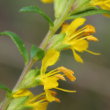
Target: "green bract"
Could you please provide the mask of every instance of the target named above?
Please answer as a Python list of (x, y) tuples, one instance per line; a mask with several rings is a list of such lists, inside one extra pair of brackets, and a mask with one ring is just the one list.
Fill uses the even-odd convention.
[(34, 69), (30, 70), (24, 78), (19, 87), (17, 88), (21, 89), (26, 88), (31, 88), (36, 86), (39, 85), (40, 82), (39, 75), (40, 72), (39, 69)]
[(43, 58), (45, 54), (44, 50), (40, 48), (36, 47), (38, 46), (32, 45), (30, 54), (32, 59), (37, 60), (38, 59), (39, 60)]
[(22, 108), (24, 108), (23, 105), (26, 101), (26, 99), (27, 101), (29, 97), (27, 96), (23, 96), (25, 97), (21, 97), (13, 99), (12, 100), (7, 109), (8, 110), (26, 110)]
[(55, 1), (54, 5), (55, 4), (54, 8), (55, 12), (55, 17), (57, 18), (61, 16), (68, 1), (69, 0), (55, 0), (54, 3)]
[(58, 18), (60, 17), (67, 12), (68, 12), (68, 14), (71, 9), (74, 2), (74, 0), (55, 0), (54, 3), (55, 17)]
[(63, 44), (63, 41), (65, 37), (65, 34), (63, 33), (59, 34), (57, 34), (50, 39), (49, 46), (48, 48), (52, 48), (58, 50), (62, 50), (64, 48), (68, 47), (68, 45)]

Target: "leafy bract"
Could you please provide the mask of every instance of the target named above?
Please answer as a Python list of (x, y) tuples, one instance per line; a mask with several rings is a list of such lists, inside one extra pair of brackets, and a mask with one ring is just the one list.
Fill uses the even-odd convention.
[(27, 96), (23, 96), (25, 97), (21, 97), (13, 99), (7, 109), (8, 110), (23, 110), (23, 105), (26, 101), (26, 99), (27, 101), (29, 97)]
[(32, 45), (31, 49), (31, 53), (29, 54), (31, 54), (31, 58), (37, 60), (38, 59), (39, 60), (43, 58), (45, 53), (43, 49), (36, 47), (38, 46)]
[(39, 85), (40, 81), (39, 77), (40, 71), (39, 69), (33, 69), (29, 71), (24, 78), (19, 87), (19, 89), (30, 88), (34, 87), (38, 85)]

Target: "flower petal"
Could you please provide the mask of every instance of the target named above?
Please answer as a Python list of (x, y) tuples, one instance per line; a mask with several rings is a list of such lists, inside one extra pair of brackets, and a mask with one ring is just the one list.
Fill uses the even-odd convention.
[(53, 95), (52, 96), (51, 90), (45, 90), (46, 94), (46, 97), (49, 102), (51, 102), (56, 101), (56, 97)]
[(54, 76), (50, 77), (49, 77), (42, 79), (42, 81), (44, 86), (44, 90), (49, 89), (55, 88), (59, 86), (57, 85), (59, 85), (57, 81), (59, 80), (59, 78)]
[(98, 53), (88, 50), (85, 51), (87, 52), (94, 55), (101, 55), (101, 53)]
[(73, 20), (71, 24), (70, 24), (66, 30), (66, 34), (69, 35), (70, 35), (75, 32), (77, 28), (85, 23), (86, 19), (84, 18), (78, 18), (74, 20)]
[(88, 44), (89, 46), (88, 41), (84, 40), (76, 40), (74, 44), (73, 44), (71, 48), (77, 50), (78, 52), (82, 52), (88, 49)]
[(46, 70), (48, 66), (51, 66), (55, 64), (59, 58), (60, 54), (60, 52), (56, 50), (52, 49), (50, 50), (48, 50), (45, 56), (42, 61), (42, 65), (41, 72), (45, 73)]
[(64, 89), (62, 88), (55, 88), (57, 89), (64, 92), (75, 93), (76, 93), (76, 91)]
[(21, 90), (16, 91), (18, 92), (13, 93), (13, 97), (16, 98), (26, 96), (33, 96), (32, 92), (28, 91), (30, 90), (25, 89), (21, 89)]
[(76, 61), (80, 63), (83, 63), (83, 59), (73, 50), (73, 54)]

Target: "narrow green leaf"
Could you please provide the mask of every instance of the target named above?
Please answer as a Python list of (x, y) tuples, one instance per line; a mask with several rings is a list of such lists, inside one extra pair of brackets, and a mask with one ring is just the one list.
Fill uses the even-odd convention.
[(20, 9), (20, 12), (31, 12), (40, 14), (44, 19), (48, 21), (51, 26), (53, 26), (53, 23), (50, 17), (49, 16), (48, 17), (46, 13), (41, 10), (41, 9), (36, 6), (26, 6), (28, 7), (24, 7)]
[(110, 11), (106, 10), (98, 9), (87, 9), (89, 10), (82, 11), (74, 14), (69, 17), (68, 18), (68, 19), (72, 19), (80, 17), (84, 17), (93, 15), (102, 14), (109, 14), (110, 16)]
[(4, 90), (9, 93), (13, 92), (10, 90), (12, 89), (7, 88), (5, 85), (1, 84), (0, 85), (0, 89)]
[(35, 59), (39, 59), (39, 60), (43, 58), (45, 53), (43, 49), (36, 47), (38, 46), (32, 45), (31, 50), (31, 58)]
[(20, 38), (19, 36), (12, 32), (6, 31), (4, 32), (0, 32), (0, 36), (5, 36), (3, 35), (8, 36), (9, 36), (15, 44), (18, 49), (20, 53), (23, 57), (26, 64), (28, 63), (29, 59), (28, 51), (27, 50), (23, 42)]

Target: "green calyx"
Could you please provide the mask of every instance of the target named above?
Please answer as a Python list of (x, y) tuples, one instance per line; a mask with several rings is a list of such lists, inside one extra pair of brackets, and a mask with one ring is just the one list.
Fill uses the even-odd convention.
[(51, 38), (49, 44), (48, 49), (53, 48), (59, 51), (64, 50), (62, 49), (68, 48), (69, 45), (68, 45), (64, 43), (65, 33), (59, 33), (61, 34), (57, 34)]
[[(57, 18), (61, 17), (64, 12), (65, 14), (65, 10), (69, 10), (68, 9), (66, 9), (70, 7), (69, 5), (72, 5), (74, 3), (74, 0), (55, 0), (54, 3), (55, 17)], [(71, 8), (72, 8), (73, 7), (71, 7)], [(72, 3), (72, 4), (71, 4), (71, 3)]]
[(34, 69), (30, 70), (24, 78), (20, 85), (19, 85), (18, 89), (29, 88), (35, 87), (36, 86), (40, 84), (40, 81), (39, 76), (40, 70), (38, 69)]

